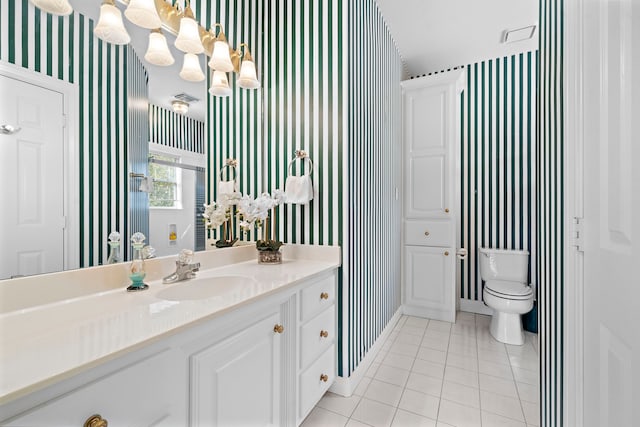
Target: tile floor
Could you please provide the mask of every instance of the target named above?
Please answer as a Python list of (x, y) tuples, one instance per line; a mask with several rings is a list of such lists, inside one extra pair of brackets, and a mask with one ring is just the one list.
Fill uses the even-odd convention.
[(391, 427), (522, 427), (539, 425), (539, 401), (537, 335), (527, 333), (527, 342), (522, 346), (512, 346), (499, 343), (490, 336), (488, 328), (490, 317), (459, 311), (456, 324), (413, 317), (403, 316), (387, 339), (378, 355), (352, 397), (346, 398), (328, 392), (304, 421), (301, 427), (358, 427), (362, 426)]

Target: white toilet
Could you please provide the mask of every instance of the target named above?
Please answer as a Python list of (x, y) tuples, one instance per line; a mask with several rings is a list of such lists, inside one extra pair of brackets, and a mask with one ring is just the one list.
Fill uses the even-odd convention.
[(534, 294), (527, 282), (529, 255), (528, 251), (479, 248), (480, 274), (485, 283), (483, 294), (484, 303), (494, 311), (490, 325), (490, 333), (497, 340), (504, 343), (514, 345), (523, 345), (525, 340), (522, 326), (521, 315), (529, 312), (533, 307)]

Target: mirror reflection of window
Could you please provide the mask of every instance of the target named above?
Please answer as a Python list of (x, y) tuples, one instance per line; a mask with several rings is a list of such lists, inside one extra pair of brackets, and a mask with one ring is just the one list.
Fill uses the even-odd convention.
[[(148, 166), (149, 175), (153, 180), (153, 191), (149, 193), (149, 208), (182, 209), (182, 197), (181, 184), (182, 172), (181, 168), (158, 163), (150, 162)], [(158, 154), (152, 154), (155, 159), (173, 163), (179, 163), (180, 158)]]

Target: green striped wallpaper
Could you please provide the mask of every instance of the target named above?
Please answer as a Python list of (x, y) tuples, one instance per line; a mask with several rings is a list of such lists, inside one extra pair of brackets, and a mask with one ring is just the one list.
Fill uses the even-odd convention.
[(548, 427), (563, 427), (563, 416), (564, 370), (563, 366), (564, 318), (564, 181), (564, 89), (563, 84), (564, 0), (540, 0), (539, 36), (540, 60), (539, 64), (538, 105), (537, 183), (538, 193), (536, 220), (538, 226), (536, 238), (539, 251), (536, 265), (539, 285), (539, 318), (541, 369), (541, 425)]
[[(230, 44), (248, 43), (255, 57), (262, 86), (258, 91), (244, 91), (235, 85), (235, 76), (229, 76), (234, 94), (226, 99), (208, 97), (209, 177), (208, 200), (215, 199), (215, 184), (220, 169), (228, 157), (239, 160), (240, 192), (253, 195), (284, 187), (289, 162), (297, 149), (306, 149), (314, 163), (313, 179), (316, 195), (311, 204), (281, 206), (278, 216), (278, 237), (285, 242), (342, 246), (344, 255), (340, 284), (339, 312), (342, 336), (339, 342), (339, 373), (345, 377), (351, 374), (400, 305), (399, 256), (399, 206), (395, 199), (395, 188), (399, 186), (400, 100), (401, 60), (373, 0), (354, 3), (341, 0), (288, 2), (280, 0), (192, 1), (197, 18), (207, 26), (222, 21)], [(244, 236), (251, 241), (256, 236)], [(301, 165), (295, 164), (299, 174)]]
[(155, 105), (150, 104), (148, 112), (149, 128), (149, 141), (159, 144), (178, 149), (197, 153), (204, 154), (206, 142), (205, 137), (205, 122), (196, 120)]
[(96, 265), (106, 261), (108, 255), (106, 242), (109, 232), (116, 229), (125, 235), (129, 235), (127, 198), (128, 186), (127, 153), (128, 135), (127, 71), (131, 66), (138, 70), (135, 75), (144, 80), (131, 84), (146, 85), (146, 77), (141, 63), (130, 59), (129, 48), (107, 44), (93, 36), (94, 22), (78, 13), (65, 17), (55, 17), (42, 12), (31, 5), (28, 0), (0, 1), (0, 60), (78, 85), (79, 130), (78, 159), (79, 181), (78, 185), (79, 203), (79, 266)]
[[(537, 256), (535, 234), (535, 190), (536, 100), (538, 52), (527, 52), (512, 56), (493, 59), (467, 66), (467, 86), (461, 97), (461, 203), (460, 245), (468, 250), (468, 258), (460, 263), (460, 294), (463, 299), (482, 301), (482, 282), (480, 278), (477, 247), (529, 250), (531, 255), (532, 265)], [(529, 283), (535, 283), (535, 271), (530, 276)]]

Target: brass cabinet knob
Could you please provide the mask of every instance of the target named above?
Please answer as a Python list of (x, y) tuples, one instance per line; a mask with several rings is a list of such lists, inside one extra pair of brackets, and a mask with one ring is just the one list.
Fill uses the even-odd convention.
[(99, 414), (95, 414), (88, 418), (85, 422), (83, 427), (106, 427), (108, 426), (108, 422), (107, 420), (102, 418)]
[(444, 254), (445, 256), (449, 256), (449, 252), (447, 251), (445, 251)]
[(425, 231), (424, 234), (425, 236), (429, 236), (430, 234), (430, 232), (429, 231)]
[(326, 338), (327, 338), (329, 334), (328, 335), (328, 331), (322, 330), (321, 329), (320, 335), (321, 337)]
[(277, 324), (276, 324), (273, 329), (274, 332), (279, 334), (283, 333), (284, 329), (283, 325)]
[(327, 300), (329, 298), (329, 294), (325, 292), (323, 292), (322, 294), (321, 292), (320, 298), (323, 299)]
[(327, 376), (329, 375), (323, 374), (320, 376), (320, 380), (324, 382), (327, 382), (329, 377)]
[(450, 212), (449, 208), (445, 208), (445, 213), (449, 213)]

